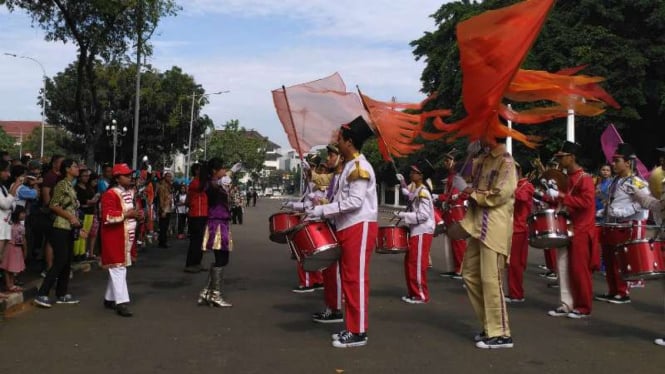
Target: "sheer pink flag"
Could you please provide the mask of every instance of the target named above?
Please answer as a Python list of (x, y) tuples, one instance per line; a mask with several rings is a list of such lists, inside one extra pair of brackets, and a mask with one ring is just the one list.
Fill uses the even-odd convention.
[(341, 125), (349, 122), (361, 115), (369, 122), (367, 114), (358, 95), (354, 93), (346, 92), (346, 87), (341, 77), (337, 72), (328, 77), (314, 81), (272, 91), (273, 99), (277, 114), (284, 128), (291, 146), (298, 151), (300, 155), (307, 152), (313, 147), (330, 143)]
[[(603, 152), (605, 156), (608, 163), (611, 163), (614, 153), (618, 145), (623, 142), (622, 138), (613, 124), (610, 124), (602, 134), (600, 139)], [(639, 158), (636, 161), (636, 167), (638, 175), (645, 179), (649, 178), (650, 173), (646, 167)]]

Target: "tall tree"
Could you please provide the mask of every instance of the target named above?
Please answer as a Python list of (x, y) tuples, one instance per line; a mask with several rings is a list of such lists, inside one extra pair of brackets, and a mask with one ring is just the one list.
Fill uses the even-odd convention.
[[(76, 118), (87, 145), (86, 156), (88, 163), (93, 164), (95, 148), (91, 146), (98, 142), (103, 133), (103, 121), (104, 109), (100, 104), (95, 66), (98, 59), (109, 61), (122, 58), (130, 48), (137, 32), (143, 35), (145, 30), (154, 30), (162, 17), (176, 14), (179, 7), (175, 4), (175, 0), (45, 0), (41, 1), (23, 0), (5, 0), (4, 3), (10, 11), (20, 8), (25, 10), (31, 15), (33, 22), (39, 25), (46, 33), (45, 40), (75, 43), (78, 49), (75, 88)], [(144, 38), (140, 44), (144, 55), (150, 52), (150, 46)], [(84, 90), (89, 92), (89, 106), (84, 105)]]
[(230, 164), (241, 161), (248, 172), (257, 172), (261, 170), (266, 156), (266, 148), (268, 144), (267, 138), (259, 137), (256, 132), (241, 127), (238, 120), (230, 120), (224, 125), (224, 129), (218, 130), (214, 132), (210, 139), (207, 152), (209, 157), (220, 157), (226, 162)]
[[(76, 143), (70, 133), (61, 128), (49, 126), (45, 128), (44, 135), (44, 156), (51, 156), (55, 154), (66, 155), (77, 158), (82, 154), (77, 151), (73, 151)], [(24, 152), (28, 151), (37, 156), (41, 146), (41, 127), (36, 127), (26, 138), (23, 144)]]

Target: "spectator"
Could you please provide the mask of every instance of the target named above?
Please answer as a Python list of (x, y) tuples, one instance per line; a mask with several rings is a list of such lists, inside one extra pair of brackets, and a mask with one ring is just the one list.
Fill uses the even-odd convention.
[(16, 190), (16, 195), (15, 206), (22, 206), (26, 211), (26, 215), (30, 212), (32, 205), (35, 203), (39, 196), (39, 193), (37, 187), (37, 178), (34, 174), (29, 174), (25, 176), (22, 186), (21, 184)]
[[(90, 183), (91, 170), (85, 169), (80, 171), (77, 183), (74, 187), (80, 207), (80, 211), (83, 219), (82, 224), (82, 229), (89, 233), (91, 230), (96, 206), (99, 200), (100, 194), (95, 192), (96, 191)], [(74, 243), (74, 261), (81, 261), (85, 260), (87, 249), (87, 238), (80, 236)]]
[(187, 198), (187, 187), (184, 183), (179, 186), (179, 190), (175, 197), (175, 201), (177, 217), (177, 235), (178, 239), (185, 239), (185, 234), (184, 234), (187, 217), (187, 206), (186, 202)]
[(201, 265), (202, 255), (202, 245), (205, 228), (207, 223), (208, 209), (208, 199), (204, 187), (201, 187), (201, 180), (200, 176), (201, 164), (195, 163), (191, 168), (191, 173), (193, 177), (188, 189), (188, 196), (187, 198), (189, 210), (188, 225), (188, 231), (190, 239), (186, 261), (186, 265), (184, 271), (190, 273), (197, 273), (204, 270)]
[[(99, 227), (99, 204), (94, 204), (93, 209), (93, 221), (89, 231), (88, 236), (86, 240), (87, 243), (86, 256), (89, 259), (97, 259), (95, 254), (97, 246), (97, 239), (100, 228)], [(99, 180), (99, 175), (95, 173), (90, 173), (90, 186), (93, 191), (97, 191), (97, 188)], [(98, 195), (97, 195), (100, 200), (99, 193)]]
[(18, 187), (22, 185), (27, 171), (26, 167), (20, 164), (18, 165), (14, 165), (10, 167), (10, 177), (8, 181), (9, 185), (8, 189), (10, 194), (16, 197), (16, 191)]
[(50, 241), (53, 248), (53, 265), (48, 271), (35, 299), (35, 304), (49, 309), (52, 305), (48, 295), (52, 287), (57, 281), (56, 290), (56, 304), (76, 304), (80, 301), (68, 293), (68, 285), (69, 281), (74, 238), (74, 231), (82, 226), (77, 215), (79, 204), (73, 185), (74, 180), (79, 174), (78, 164), (73, 159), (66, 159), (61, 162), (60, 173), (64, 178), (55, 185), (49, 207), (56, 217), (53, 222), (53, 229), (50, 235)]
[(100, 195), (106, 191), (109, 187), (111, 182), (112, 176), (112, 168), (109, 164), (104, 164), (102, 167), (102, 176), (99, 180), (97, 187), (97, 191)]
[(26, 250), (25, 241), (25, 228), (24, 223), (26, 215), (25, 209), (18, 205), (11, 214), (11, 238), (5, 249), (4, 257), (0, 266), (4, 271), (6, 291), (11, 292), (23, 292), (22, 288), (15, 284), (15, 274), (22, 272), (25, 268), (25, 254)]
[(10, 194), (5, 185), (10, 176), (9, 169), (9, 161), (0, 158), (0, 260), (2, 260), (5, 246), (11, 238), (11, 227), (9, 223), (9, 220), (14, 200), (14, 197)]
[(60, 171), (61, 165), (64, 159), (63, 155), (53, 155), (48, 170), (44, 173), (43, 182), (41, 188), (41, 209), (33, 211), (33, 214), (39, 212), (37, 217), (35, 217), (35, 225), (31, 227), (35, 241), (32, 244), (43, 246), (45, 263), (46, 262), (44, 271), (42, 272), (42, 276), (45, 276), (47, 271), (53, 266), (53, 251), (52, 244), (50, 240), (50, 235), (53, 225), (53, 218), (49, 206), (52, 195), (53, 189), (60, 179), (61, 176)]
[(170, 217), (174, 210), (173, 194), (172, 189), (172, 174), (168, 171), (159, 183), (157, 188), (159, 221), (159, 248), (168, 248), (167, 242), (168, 226), (169, 228)]
[(244, 208), (243, 199), (243, 195), (240, 191), (237, 185), (233, 185), (231, 190), (232, 206), (231, 210), (232, 218), (232, 224), (241, 224), (242, 226), (243, 220), (243, 206)]

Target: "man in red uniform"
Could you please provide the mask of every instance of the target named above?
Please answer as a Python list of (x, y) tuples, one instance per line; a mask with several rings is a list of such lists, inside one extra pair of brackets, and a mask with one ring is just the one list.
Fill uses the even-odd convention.
[(333, 334), (333, 346), (339, 348), (365, 346), (367, 341), (369, 288), (369, 263), (378, 232), (377, 220), (378, 216), (378, 205), (375, 174), (371, 165), (363, 155), (359, 153), (365, 140), (374, 134), (363, 118), (359, 116), (350, 123), (341, 126), (337, 141), (339, 149), (346, 162), (338, 180), (333, 202), (315, 206), (308, 211), (308, 219), (334, 218), (337, 239), (341, 247), (340, 268), (345, 304), (345, 317), (346, 329), (337, 334)]
[(561, 191), (551, 188), (546, 191), (544, 199), (549, 202), (557, 202), (567, 209), (572, 224), (574, 235), (568, 248), (560, 248), (558, 254), (558, 263), (561, 305), (555, 309), (548, 312), (550, 316), (558, 317), (563, 316), (576, 319), (588, 317), (591, 313), (593, 296), (592, 287), (592, 270), (599, 266), (592, 260), (598, 257), (591, 252), (597, 251), (595, 232), (595, 189), (592, 177), (583, 170), (576, 160), (581, 151), (581, 145), (565, 140), (559, 152), (555, 154), (561, 165), (567, 172), (568, 178), (568, 186), (567, 191)]
[(143, 219), (143, 212), (136, 210), (134, 204), (134, 196), (130, 188), (132, 170), (125, 164), (115, 164), (111, 172), (116, 185), (110, 188), (101, 197), (101, 244), (102, 264), (109, 272), (109, 279), (105, 295), (104, 306), (110, 309), (115, 309), (120, 316), (131, 317), (132, 313), (128, 310), (127, 305), (130, 301), (127, 287), (126, 278), (127, 267), (131, 265), (136, 256), (136, 250), (135, 233), (137, 220)]
[[(464, 180), (457, 172), (455, 168), (455, 152), (451, 151), (443, 155), (443, 168), (447, 171), (448, 175), (444, 182), (444, 189), (443, 193), (438, 195), (437, 200), (447, 205), (444, 207), (443, 220), (448, 228), (456, 220), (460, 220), (464, 217), (454, 217), (451, 213), (450, 207), (457, 206), (461, 206), (465, 204), (468, 196), (462, 192), (468, 186)], [(454, 266), (454, 271), (441, 273), (439, 276), (462, 280), (461, 269), (462, 263), (467, 246), (467, 242), (465, 239), (453, 240), (446, 235), (445, 240), (450, 240), (450, 245), (452, 250)]]
[(533, 205), (534, 186), (524, 176), (522, 168), (520, 164), (515, 162), (518, 178), (517, 187), (515, 191), (515, 198), (513, 218), (513, 230), (511, 250), (509, 258), (508, 277), (509, 292), (505, 299), (506, 303), (524, 302), (523, 275), (526, 268), (528, 251), (528, 232), (527, 219), (531, 212)]

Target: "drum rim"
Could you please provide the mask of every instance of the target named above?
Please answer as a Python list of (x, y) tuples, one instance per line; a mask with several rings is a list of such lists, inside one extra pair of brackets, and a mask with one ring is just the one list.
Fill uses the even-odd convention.
[(379, 226), (379, 229), (390, 228), (397, 228), (404, 229), (408, 231), (408, 226), (400, 225), (396, 225), (396, 224), (394, 225), (383, 225)]
[(534, 217), (549, 214), (551, 213), (555, 215), (563, 215), (561, 216), (569, 217), (569, 213), (563, 210), (558, 210), (551, 208), (546, 208), (548, 209), (543, 209), (536, 212), (530, 214), (529, 217)]
[(631, 228), (634, 226), (638, 226), (631, 223), (601, 223), (600, 225), (601, 227), (616, 228)]
[(295, 215), (296, 215), (300, 212), (292, 211), (280, 211), (282, 212), (277, 212), (272, 214), (269, 218), (270, 219), (275, 216), (277, 215), (281, 215), (285, 214), (290, 216)]
[(377, 246), (375, 250), (376, 253), (385, 254), (404, 253), (408, 251), (408, 247), (403, 249), (398, 247), (389, 247), (395, 249), (386, 249), (382, 247)]

